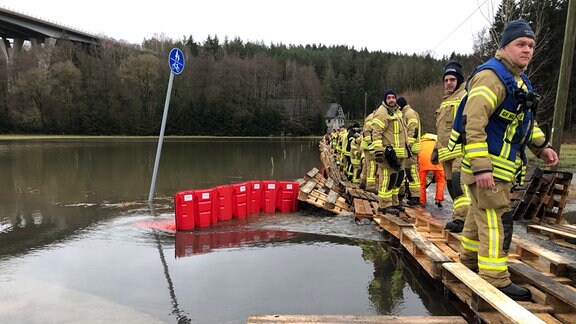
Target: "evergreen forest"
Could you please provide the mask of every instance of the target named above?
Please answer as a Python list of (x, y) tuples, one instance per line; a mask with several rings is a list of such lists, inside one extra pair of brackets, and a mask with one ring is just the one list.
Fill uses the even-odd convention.
[[(434, 113), (442, 98), (442, 67), (450, 60), (459, 60), (468, 76), (476, 66), (495, 54), (502, 29), (507, 21), (523, 18), (529, 21), (536, 33), (538, 47), (527, 73), (543, 98), (538, 117), (540, 124), (551, 122), (563, 43), (568, 0), (503, 0), (495, 14), (493, 26), (477, 33), (473, 54), (463, 55), (456, 53), (437, 59), (427, 53), (417, 54), (395, 53), (357, 49), (345, 46), (266, 44), (235, 39), (220, 39), (215, 36), (199, 42), (191, 35), (178, 40), (159, 37), (148, 38), (138, 45), (104, 39), (98, 46), (85, 46), (61, 39), (51, 46), (30, 46), (9, 62), (0, 62), (0, 134), (138, 135), (159, 135), (169, 75), (167, 59), (169, 51), (175, 47), (182, 49), (186, 58), (185, 71), (174, 79), (165, 135), (265, 136), (318, 135), (327, 132), (324, 118), (329, 103), (339, 103), (343, 108), (347, 123), (361, 120), (379, 104), (384, 89), (393, 88), (421, 114), (422, 132), (435, 132)], [(565, 126), (568, 131), (576, 121), (571, 109), (574, 105), (576, 82), (573, 64)], [(287, 108), (286, 101), (294, 104)]]

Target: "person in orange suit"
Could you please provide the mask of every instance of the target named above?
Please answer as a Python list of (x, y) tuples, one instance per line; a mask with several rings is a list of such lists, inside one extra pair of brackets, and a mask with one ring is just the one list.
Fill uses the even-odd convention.
[(444, 175), (443, 165), (439, 163), (437, 164), (432, 164), (430, 158), (434, 149), (437, 138), (435, 134), (426, 133), (421, 138), (421, 148), (420, 153), (418, 156), (418, 174), (420, 181), (420, 205), (426, 205), (427, 196), (426, 198), (427, 176), (429, 171), (432, 171), (436, 180), (436, 186), (435, 203), (438, 207), (442, 207), (442, 202), (444, 199), (444, 190), (446, 183)]

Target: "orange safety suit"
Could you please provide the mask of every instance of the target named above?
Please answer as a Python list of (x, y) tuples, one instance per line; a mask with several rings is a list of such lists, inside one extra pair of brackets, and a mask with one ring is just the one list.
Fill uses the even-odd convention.
[(420, 181), (420, 201), (421, 205), (425, 205), (427, 200), (426, 194), (427, 178), (429, 171), (432, 171), (436, 180), (436, 185), (435, 202), (442, 202), (444, 199), (444, 192), (446, 183), (443, 166), (441, 163), (435, 165), (431, 163), (431, 155), (436, 143), (437, 135), (428, 133), (421, 137), (420, 141), (420, 152), (418, 156), (418, 174)]

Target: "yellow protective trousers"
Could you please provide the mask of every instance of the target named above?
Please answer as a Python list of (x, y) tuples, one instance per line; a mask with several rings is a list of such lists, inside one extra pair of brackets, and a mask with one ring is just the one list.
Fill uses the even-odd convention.
[(368, 150), (364, 150), (364, 156), (361, 175), (361, 183), (366, 183), (366, 190), (376, 189), (377, 164), (374, 159), (374, 155)]
[(443, 161), (442, 163), (445, 173), (445, 178), (453, 201), (452, 220), (458, 220), (465, 221), (471, 202), (469, 195), (467, 186), (462, 183), (460, 179), (461, 172), (460, 170), (461, 158), (459, 157), (453, 160)]
[(504, 233), (502, 215), (511, 210), (509, 206), (511, 183), (497, 182), (493, 189), (484, 190), (477, 187), (475, 183), (468, 187), (472, 203), (464, 224), (461, 239), (461, 248), (460, 259), (461, 263), (470, 268), (478, 268), (480, 276), (497, 288), (505, 287), (511, 283), (508, 267), (508, 253), (503, 249)]
[(406, 178), (409, 185), (410, 197), (420, 197), (420, 181), (418, 171), (418, 162), (417, 164), (418, 159), (417, 155), (414, 155), (410, 158), (406, 159), (406, 166), (405, 170), (406, 174)]
[(385, 160), (383, 163), (378, 163), (378, 186), (379, 208), (383, 209), (387, 207), (399, 205), (398, 193), (404, 178), (404, 172), (405, 160), (400, 158), (401, 167), (399, 171), (394, 170)]

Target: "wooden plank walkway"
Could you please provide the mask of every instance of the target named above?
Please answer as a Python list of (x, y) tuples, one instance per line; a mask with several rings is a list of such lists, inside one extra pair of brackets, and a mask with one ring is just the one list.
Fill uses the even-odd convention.
[[(345, 196), (356, 218), (370, 218), (394, 240), (418, 266), (425, 273), (433, 280), (442, 284), (446, 293), (467, 306), (469, 313), (465, 314), (469, 320), (488, 323), (576, 323), (576, 262), (522, 238), (514, 235), (509, 257), (509, 270), (514, 282), (531, 290), (533, 295), (532, 300), (527, 302), (515, 302), (472, 271), (459, 263), (460, 235), (448, 232), (444, 229), (445, 223), (437, 219), (422, 207), (407, 207), (405, 212), (398, 216), (378, 213), (377, 200), (373, 197), (363, 196), (365, 192), (346, 181), (339, 179), (334, 180), (343, 187), (339, 194)], [(528, 206), (533, 206), (523, 211), (523, 218), (534, 219), (533, 208), (557, 213), (551, 216), (547, 213), (539, 216), (555, 220), (546, 224), (533, 224), (528, 227), (530, 232), (545, 236), (555, 242), (562, 241), (566, 247), (576, 238), (576, 226), (558, 224), (565, 201), (571, 174), (542, 172), (536, 171), (537, 183), (530, 188)], [(330, 163), (330, 159), (325, 158), (326, 163)], [(329, 165), (324, 168), (336, 168)]]

